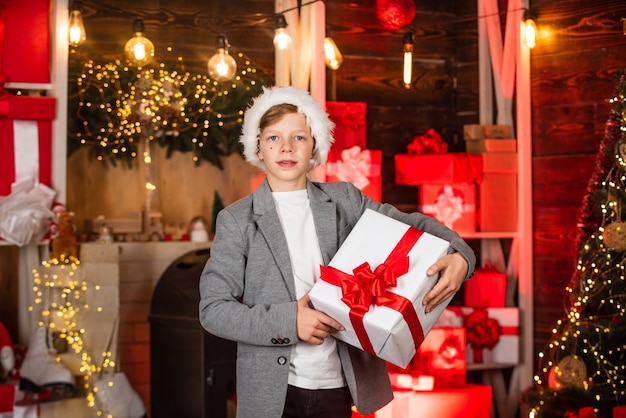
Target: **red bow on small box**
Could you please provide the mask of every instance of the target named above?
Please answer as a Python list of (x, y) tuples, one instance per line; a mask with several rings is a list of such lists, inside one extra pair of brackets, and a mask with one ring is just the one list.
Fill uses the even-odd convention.
[(429, 128), (424, 135), (414, 137), (411, 143), (408, 144), (407, 149), (408, 154), (412, 155), (425, 154), (431, 154), (448, 153), (448, 144), (444, 142), (439, 134), (434, 129)]
[(475, 362), (482, 363), (482, 349), (493, 349), (499, 342), (502, 330), (497, 320), (489, 317), (487, 309), (476, 309), (464, 317), (464, 322), (467, 332), (467, 342), (473, 349)]
[(343, 150), (341, 154), (341, 160), (338, 160), (336, 164), (336, 175), (339, 180), (349, 182), (353, 184), (361, 190), (370, 184), (368, 177), (371, 171), (371, 156), (369, 150), (362, 150), (357, 145), (348, 149)]

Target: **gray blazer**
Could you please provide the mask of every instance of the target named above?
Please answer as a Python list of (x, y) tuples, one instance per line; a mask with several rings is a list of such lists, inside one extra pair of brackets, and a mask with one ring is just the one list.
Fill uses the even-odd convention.
[[(225, 208), (218, 214), (216, 234), (211, 250), (211, 255), (201, 275), (200, 284), (201, 300), (199, 306), (200, 322), (209, 333), (238, 342), (237, 365), (237, 418), (276, 418), (282, 415), (287, 391), (291, 345), (297, 343), (295, 285), (286, 241), (268, 184), (266, 180), (250, 195)], [(407, 214), (399, 211), (390, 205), (375, 202), (349, 183), (319, 183), (307, 182), (307, 189), (324, 263), (328, 264), (364, 211), (369, 208), (447, 240), (453, 248), (465, 257), (469, 265), (468, 278), (474, 269), (475, 259), (473, 251), (457, 234), (430, 217), (419, 213)], [(371, 414), (393, 398), (385, 362), (338, 340), (338, 348), (344, 375), (354, 402), (360, 414)]]

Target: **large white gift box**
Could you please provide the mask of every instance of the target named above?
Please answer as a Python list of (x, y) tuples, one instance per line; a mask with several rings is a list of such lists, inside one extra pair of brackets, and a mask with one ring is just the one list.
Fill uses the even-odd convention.
[(346, 328), (333, 335), (337, 338), (402, 368), (406, 367), (414, 356), (419, 346), (449, 302), (451, 297), (427, 314), (422, 303), (423, 298), (434, 286), (438, 280), (439, 274), (428, 276), (425, 271), (448, 252), (449, 243), (442, 239), (367, 208), (328, 266), (321, 266), (321, 277), (313, 287), (309, 294), (314, 307), (332, 317)]

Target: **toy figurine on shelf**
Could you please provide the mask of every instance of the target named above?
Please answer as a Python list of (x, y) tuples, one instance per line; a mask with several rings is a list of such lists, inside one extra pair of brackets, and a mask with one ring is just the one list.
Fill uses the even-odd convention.
[(75, 226), (73, 222), (73, 213), (64, 210), (58, 212), (56, 221), (57, 231), (51, 239), (50, 250), (50, 258), (51, 260), (55, 259), (60, 261), (65, 260), (78, 259), (78, 253), (77, 249), (78, 245), (75, 230)]
[(208, 229), (208, 221), (202, 216), (195, 216), (191, 221), (189, 227), (189, 234), (191, 242), (206, 242), (209, 240)]

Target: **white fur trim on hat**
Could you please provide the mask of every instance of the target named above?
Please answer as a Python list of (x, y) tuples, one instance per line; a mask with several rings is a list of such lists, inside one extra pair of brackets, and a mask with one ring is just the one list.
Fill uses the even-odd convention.
[(249, 108), (245, 112), (242, 130), (239, 140), (244, 148), (244, 157), (248, 162), (257, 167), (265, 170), (265, 163), (258, 158), (258, 143), (260, 135), (260, 121), (263, 116), (271, 107), (281, 104), (290, 104), (298, 107), (298, 112), (305, 115), (307, 124), (311, 129), (311, 133), (315, 141), (312, 160), (310, 168), (325, 164), (329, 150), (334, 140), (333, 135), (334, 124), (320, 105), (308, 92), (291, 86), (263, 88), (263, 93), (256, 97)]

